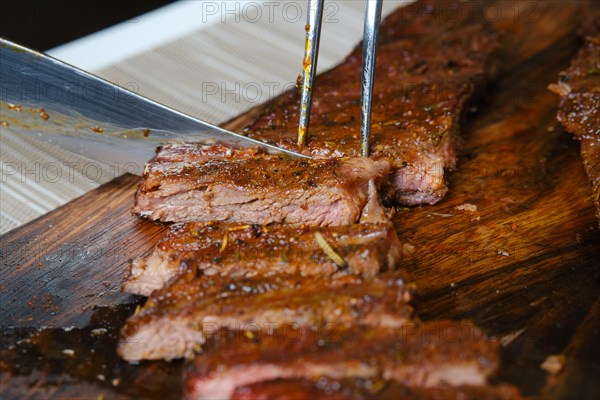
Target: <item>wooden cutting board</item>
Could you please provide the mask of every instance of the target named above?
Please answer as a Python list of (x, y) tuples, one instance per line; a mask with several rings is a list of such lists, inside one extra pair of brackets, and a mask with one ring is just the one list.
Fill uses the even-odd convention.
[[(458, 170), (450, 174), (450, 194), (435, 206), (400, 208), (394, 220), (401, 239), (411, 251), (401, 263), (417, 286), (416, 312), (422, 319), (445, 318), (470, 318), (504, 343), (499, 380), (517, 385), (524, 394), (553, 398), (600, 398), (600, 346), (600, 234), (591, 199), (591, 191), (579, 157), (579, 146), (555, 121), (557, 97), (545, 89), (575, 54), (580, 42), (575, 33), (579, 17), (575, 1), (513, 2), (487, 9), (489, 18), (505, 32), (500, 61), (500, 78), (488, 91), (469, 118), (464, 130), (464, 145)], [(132, 365), (121, 362), (114, 353), (117, 332), (140, 299), (119, 292), (129, 259), (147, 254), (165, 230), (164, 226), (134, 217), (129, 213), (138, 178), (127, 174), (0, 238), (2, 265), (0, 291), (2, 322), (1, 398), (44, 397), (119, 398), (124, 397), (177, 398), (180, 394), (180, 363), (155, 362)], [(548, 355), (563, 355), (563, 371), (554, 376), (539, 368)], [(243, 126), (260, 108), (225, 124), (230, 130)]]

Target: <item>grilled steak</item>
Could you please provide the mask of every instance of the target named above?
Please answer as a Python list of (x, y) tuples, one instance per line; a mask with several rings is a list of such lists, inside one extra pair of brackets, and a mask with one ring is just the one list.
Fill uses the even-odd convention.
[(367, 400), (371, 399), (384, 400), (446, 400), (450, 399), (473, 400), (516, 400), (521, 398), (519, 391), (514, 387), (509, 385), (493, 386), (464, 386), (456, 387), (444, 385), (431, 388), (413, 387), (408, 387), (393, 381), (354, 379), (335, 380), (322, 377), (311, 380), (292, 379), (263, 382), (236, 388), (232, 396), (232, 400), (291, 400), (314, 399), (343, 400)]
[[(490, 56), (497, 46), (497, 38), (484, 19), (482, 9), (472, 9), (477, 2), (466, 2), (455, 0), (422, 0), (394, 12), (382, 23), (375, 76), (371, 134), (371, 155), (373, 159), (387, 159), (391, 164), (391, 180), (395, 190), (395, 198), (405, 204), (437, 203), (447, 191), (443, 171), (455, 167), (461, 118), (474, 94), (494, 72)], [(285, 148), (324, 158), (331, 157), (358, 156), (360, 149), (360, 126), (361, 50), (359, 46), (341, 65), (316, 78), (308, 142), (305, 148), (297, 148), (296, 141), (299, 112), (299, 94), (292, 90), (268, 103), (265, 111), (242, 131), (248, 136)]]
[(146, 166), (143, 178), (137, 193), (133, 213), (155, 220), (181, 222), (218, 220), (263, 225), (271, 223), (305, 224), (315, 226), (343, 225), (358, 222), (365, 209), (367, 221), (383, 216), (377, 197), (376, 186), (386, 179), (389, 172), (389, 163), (383, 160), (377, 161), (364, 158), (353, 158), (321, 160), (293, 160), (279, 156), (261, 154), (256, 150), (235, 151), (221, 146), (205, 146), (189, 144), (173, 144), (159, 147), (156, 155)]
[(392, 380), (406, 385), (430, 388), (443, 384), (455, 386), (484, 384), (488, 375), (495, 370), (498, 363), (497, 343), (487, 341), (481, 331), (468, 322), (435, 321), (423, 324), (407, 323), (398, 328), (365, 327), (344, 329), (281, 328), (271, 333), (249, 338), (230, 336), (227, 332), (217, 335), (205, 352), (197, 356), (192, 366), (186, 374), (186, 389), (191, 399), (230, 398), (236, 388), (258, 382), (280, 379), (326, 377), (334, 379), (356, 378)]
[(591, 35), (586, 37), (584, 45), (568, 69), (560, 74), (558, 83), (550, 85), (550, 89), (561, 96), (557, 118), (565, 126), (566, 130), (573, 134), (581, 143), (581, 154), (585, 168), (592, 186), (594, 202), (598, 218), (600, 219), (600, 14), (596, 3), (596, 8), (590, 11), (590, 22), (584, 23), (585, 33)]
[[(148, 296), (152, 291), (160, 288), (186, 270), (196, 270), (198, 274), (227, 276), (235, 279), (247, 277), (286, 273), (304, 276), (328, 276), (344, 272), (372, 277), (381, 271), (394, 269), (401, 256), (401, 246), (392, 223), (370, 224), (355, 224), (336, 227), (314, 228), (303, 226), (272, 225), (267, 228), (259, 225), (243, 225), (215, 222), (211, 223), (198, 223), (176, 224), (157, 245), (149, 257), (132, 261), (130, 275), (123, 289), (128, 292)], [(334, 250), (335, 254), (327, 255), (328, 246)]]
[(410, 299), (409, 291), (399, 273), (387, 273), (372, 279), (366, 279), (351, 275), (332, 278), (304, 277), (285, 275), (273, 275), (266, 278), (257, 277), (233, 281), (228, 278), (216, 276), (197, 276), (192, 272), (181, 276), (171, 285), (152, 294), (140, 312), (130, 318), (123, 330), (118, 352), (125, 360), (158, 359), (173, 359), (189, 355), (204, 342), (207, 333), (214, 332), (223, 327), (239, 331), (271, 329), (284, 324), (309, 325), (360, 325), (398, 327), (410, 317), (413, 309), (406, 304)]

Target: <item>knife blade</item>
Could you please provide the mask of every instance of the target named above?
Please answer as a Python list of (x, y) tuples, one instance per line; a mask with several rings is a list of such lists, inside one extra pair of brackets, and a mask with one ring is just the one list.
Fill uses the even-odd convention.
[(199, 142), (203, 144), (219, 144), (236, 148), (261, 147), (270, 153), (305, 158), (310, 157), (280, 148), (234, 133), (170, 108), (59, 60), (4, 39), (0, 37), (0, 127), (58, 145), (63, 148), (110, 165), (136, 164), (141, 167), (152, 157), (157, 146), (164, 143), (181, 142)]

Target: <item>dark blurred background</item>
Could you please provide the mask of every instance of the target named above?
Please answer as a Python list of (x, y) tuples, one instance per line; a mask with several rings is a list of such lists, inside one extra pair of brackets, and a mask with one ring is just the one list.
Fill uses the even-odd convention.
[(173, 0), (147, 0), (125, 1), (119, 3), (94, 0), (89, 1), (83, 0), (76, 1), (64, 0), (3, 0), (0, 8), (0, 36), (36, 50), (45, 51), (57, 46), (138, 16), (142, 14), (173, 2)]

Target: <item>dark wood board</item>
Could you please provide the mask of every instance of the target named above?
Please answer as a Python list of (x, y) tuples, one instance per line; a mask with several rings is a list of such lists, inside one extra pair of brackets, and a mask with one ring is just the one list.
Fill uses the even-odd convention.
[[(416, 311), (421, 318), (470, 318), (504, 343), (499, 380), (517, 385), (525, 395), (565, 399), (600, 398), (600, 366), (600, 235), (591, 199), (591, 191), (579, 157), (579, 146), (555, 121), (557, 97), (545, 89), (573, 57), (580, 43), (575, 32), (580, 19), (575, 1), (513, 2), (500, 2), (501, 15), (489, 19), (505, 31), (500, 62), (501, 77), (491, 86), (465, 125), (463, 150), (458, 170), (450, 174), (450, 193), (436, 206), (399, 208), (394, 221), (402, 241), (415, 249), (401, 263), (417, 286)], [(140, 299), (119, 292), (128, 259), (146, 254), (164, 231), (164, 226), (130, 216), (129, 210), (138, 178), (126, 175), (0, 238), (2, 264), (0, 293), (2, 320), (1, 398), (46, 397), (110, 398), (133, 397), (178, 398), (180, 363), (145, 363), (129, 366), (114, 355), (115, 337), (126, 316), (132, 313)], [(563, 372), (551, 376), (539, 367), (547, 356), (561, 353), (565, 358)], [(226, 124), (231, 130), (240, 127), (258, 110), (254, 110)], [(466, 203), (477, 206), (475, 213), (455, 208)], [(34, 338), (10, 347), (43, 326)]]

